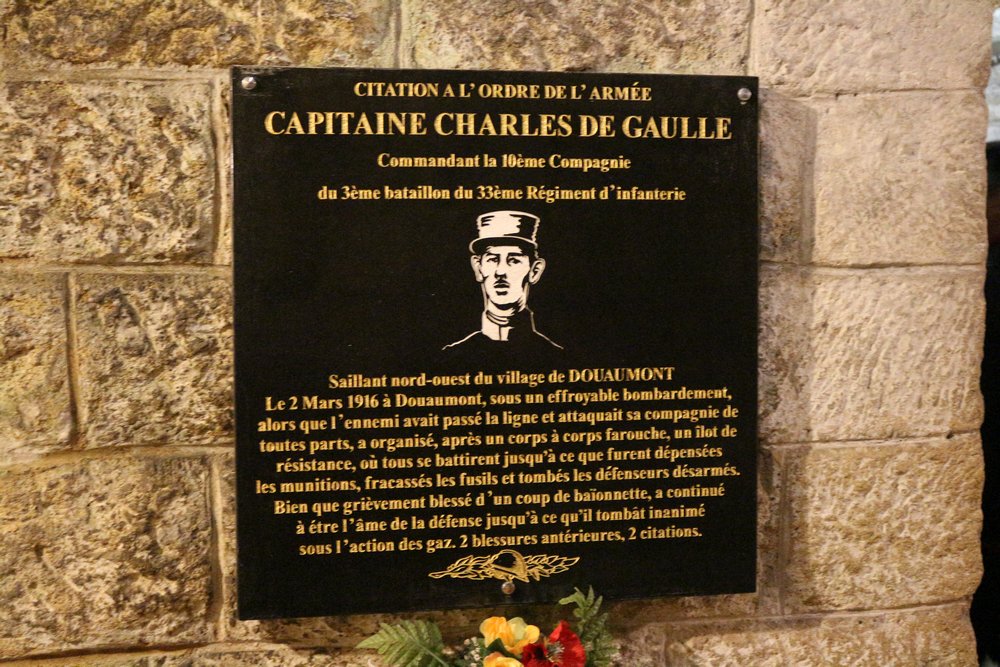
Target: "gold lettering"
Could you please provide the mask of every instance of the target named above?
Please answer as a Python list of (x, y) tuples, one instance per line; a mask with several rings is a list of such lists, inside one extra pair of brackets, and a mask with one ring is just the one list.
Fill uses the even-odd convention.
[(727, 117), (716, 117), (716, 134), (718, 139), (723, 139), (727, 140), (732, 139), (732, 135), (730, 126), (731, 122), (731, 118)]
[(285, 116), (285, 112), (281, 111), (272, 111), (266, 115), (264, 122), (265, 129), (268, 133), (276, 135), (284, 132), (281, 130), (276, 130), (273, 123), (275, 118), (281, 119), (283, 120)]
[(308, 112), (307, 116), (308, 122), (308, 134), (313, 135), (317, 134), (316, 130), (317, 126), (321, 124), (325, 121), (326, 115), (321, 112)]
[(449, 136), (454, 132), (450, 129), (446, 130), (443, 124), (446, 121), (453, 121), (454, 114), (450, 113), (441, 113), (436, 116), (433, 123), (433, 126), (436, 133), (441, 136)]
[[(704, 521), (721, 507), (718, 502), (745, 473), (728, 458), (739, 412), (728, 387), (684, 386), (674, 366), (610, 368), (575, 368), (545, 372), (519, 371), (399, 375), (328, 374), (324, 392), (265, 397), (261, 409), (280, 418), (260, 420), (254, 452), (267, 461), (270, 473), (253, 480), (254, 493), (297, 535), (331, 535), (330, 545), (307, 543), (296, 546), (303, 556), (397, 551), (428, 552), (456, 549), (688, 539), (701, 538)], [(630, 117), (621, 127), (630, 137), (657, 136), (669, 129), (685, 135), (684, 117)], [(290, 133), (317, 132), (337, 118), (323, 114), (293, 121), (291, 112), (271, 112), (270, 133)], [(729, 118), (691, 117), (686, 128), (689, 138), (729, 139)], [(555, 132), (559, 119), (509, 113), (514, 132)], [(381, 191), (386, 198), (429, 198), (436, 189), (427, 184)], [(376, 132), (398, 132), (405, 118), (367, 118), (367, 129)], [(485, 132), (488, 115), (467, 114), (460, 120), (466, 132)], [(380, 193), (353, 187), (343, 198), (363, 199)], [(512, 166), (532, 158), (510, 153), (502, 158)], [(391, 165), (390, 152), (377, 156), (379, 166)], [(435, 124), (447, 132), (449, 119), (435, 118)], [(667, 200), (683, 191), (657, 190)], [(355, 135), (366, 132), (359, 115)], [(423, 393), (425, 387), (440, 387), (442, 392)], [(573, 160), (554, 154), (553, 162)]]

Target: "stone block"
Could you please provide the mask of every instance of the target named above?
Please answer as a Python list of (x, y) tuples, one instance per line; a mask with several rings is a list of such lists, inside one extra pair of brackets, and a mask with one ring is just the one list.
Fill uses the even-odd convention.
[(807, 322), (809, 314), (809, 305), (803, 272), (793, 268), (782, 268), (765, 265), (761, 267), (759, 294), (758, 389), (759, 437), (766, 442), (784, 442), (805, 439), (810, 430), (808, 397), (806, 390), (809, 380), (810, 352)]
[(252, 646), (225, 644), (217, 644), (204, 647), (179, 651), (97, 655), (89, 655), (82, 659), (80, 657), (32, 662), (31, 666), (44, 667), (79, 667), (84, 664), (88, 667), (371, 667), (373, 653), (365, 651), (351, 652), (334, 652), (317, 649), (296, 649), (280, 646)]
[(983, 333), (981, 268), (951, 268), (856, 270), (820, 269), (813, 271), (773, 268), (762, 271), (760, 389), (761, 436), (768, 442), (793, 442), (888, 438), (966, 431), (978, 428), (982, 415), (982, 400), (977, 386)]
[[(218, 457), (214, 467), (219, 479), (222, 496), (222, 550), (224, 610), (224, 632), (231, 641), (261, 641), (279, 643), (302, 647), (322, 646), (333, 649), (351, 649), (359, 642), (378, 631), (380, 622), (391, 623), (406, 619), (424, 619), (436, 621), (447, 634), (446, 641), (457, 641), (477, 634), (479, 625), (484, 617), (483, 610), (474, 609), (398, 614), (360, 614), (323, 617), (241, 621), (237, 619), (236, 566), (235, 467), (233, 456)], [(359, 652), (366, 660), (376, 654)], [(530, 614), (528, 610), (519, 607), (519, 613)], [(367, 662), (343, 663), (367, 665)]]
[(32, 259), (45, 262), (156, 263), (211, 261), (216, 172), (212, 133), (211, 86), (206, 82), (163, 82), (117, 81), (47, 82), (10, 82), (0, 85), (0, 135), (6, 138), (0, 164), (0, 257)]
[(778, 455), (785, 468), (790, 547), (785, 572), (785, 611), (797, 612), (842, 609), (888, 608), (955, 600), (973, 594), (981, 574), (979, 535), (981, 525), (980, 494), (983, 481), (981, 448), (978, 433), (938, 439), (826, 447), (797, 446), (783, 449)]
[(975, 642), (965, 606), (956, 604), (923, 609), (861, 614), (839, 614), (776, 620), (737, 620), (657, 626), (647, 626), (625, 637), (622, 663), (634, 667), (651, 667), (663, 665), (674, 667), (766, 667), (850, 665), (861, 667), (881, 667), (885, 665), (921, 665), (968, 666), (977, 665)]
[(18, 468), (0, 472), (0, 525), (4, 526), (0, 550), (0, 607), (6, 611), (0, 629), (0, 658), (111, 646), (181, 645), (207, 641), (211, 585), (211, 525), (208, 507), (208, 474), (205, 460), (143, 459), (126, 457), (83, 460), (54, 466)]
[(228, 280), (210, 275), (93, 274), (79, 276), (75, 297), (80, 385), (81, 419), (80, 436), (84, 448), (152, 444), (217, 444), (232, 437), (232, 389), (231, 290)]
[(67, 356), (66, 279), (63, 275), (48, 274), (36, 275), (0, 272), (0, 404), (0, 460), (7, 460), (65, 449), (69, 446), (72, 427), (72, 415)]
[(73, 0), (57, 0), (47, 3), (9, 3), (0, 9), (0, 20), (5, 26), (1, 55), (9, 69), (65, 67), (180, 66), (218, 68), (238, 64), (321, 66), (389, 66), (394, 53), (393, 4), (385, 0), (220, 0), (183, 0), (166, 4), (144, 0), (77, 2)]
[(778, 613), (779, 561), (779, 508), (782, 468), (775, 465), (772, 451), (762, 448), (758, 463), (758, 535), (757, 592), (752, 594), (740, 594), (705, 596), (678, 596), (606, 603), (612, 625), (617, 632), (643, 624), (694, 618), (756, 616)]
[(930, 0), (923, 2), (872, 3), (866, 0), (763, 0), (755, 6), (753, 69), (761, 74), (763, 85), (784, 87), (792, 91), (848, 92), (923, 88), (932, 89), (983, 88), (989, 71), (989, 51), (992, 3), (982, 0)]
[(802, 232), (810, 227), (812, 211), (812, 175), (816, 127), (815, 112), (803, 104), (772, 90), (762, 90), (760, 109), (760, 257), (765, 260), (794, 263), (802, 260)]
[[(233, 262), (233, 208), (231, 204), (220, 207), (213, 262), (218, 265), (231, 266)], [(227, 167), (223, 169), (219, 179), (219, 189), (221, 196), (221, 201), (232, 202), (234, 186), (231, 159), (227, 159)], [(220, 153), (228, 156), (232, 155), (232, 146), (233, 138), (230, 132), (225, 132), (220, 139), (221, 144), (219, 148)], [(226, 109), (232, 109), (232, 93), (227, 80), (222, 86), (222, 103)]]
[(835, 440), (925, 435), (977, 429), (982, 417), (982, 399), (977, 385), (983, 332), (981, 268), (926, 271), (892, 270), (852, 273), (818, 271), (811, 281), (810, 296), (812, 311), (807, 334), (812, 354), (808, 391), (812, 440)]
[(678, 3), (660, 0), (644, 3), (596, 3), (578, 0), (554, 3), (533, 3), (509, 0), (486, 3), (468, 3), (457, 0), (409, 0), (404, 4), (400, 50), (402, 65), (410, 67), (554, 70), (741, 74), (745, 72), (750, 4), (747, 0), (718, 4), (703, 0)]
[(233, 262), (233, 238), (232, 215), (226, 214), (219, 230), (219, 238), (214, 257), (215, 264), (226, 266), (231, 266)]
[(982, 264), (986, 254), (984, 135), (986, 131), (985, 107), (981, 90), (941, 93), (922, 92), (824, 98), (810, 102), (818, 120), (815, 165), (815, 219), (811, 252), (812, 263), (831, 265), (940, 264)]

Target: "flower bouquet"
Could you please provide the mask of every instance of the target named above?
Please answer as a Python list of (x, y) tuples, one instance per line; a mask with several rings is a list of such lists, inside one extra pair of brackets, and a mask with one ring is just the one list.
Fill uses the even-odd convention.
[(607, 614), (600, 613), (601, 600), (590, 587), (586, 595), (576, 588), (574, 594), (560, 600), (560, 605), (574, 605), (575, 628), (563, 619), (549, 635), (544, 636), (537, 626), (527, 624), (522, 618), (489, 617), (480, 624), (481, 636), (468, 639), (458, 648), (447, 647), (444, 643), (439, 627), (431, 621), (406, 621), (396, 624), (382, 624), (379, 632), (361, 642), (357, 647), (376, 650), (389, 667), (609, 667), (617, 654), (618, 646), (607, 628)]

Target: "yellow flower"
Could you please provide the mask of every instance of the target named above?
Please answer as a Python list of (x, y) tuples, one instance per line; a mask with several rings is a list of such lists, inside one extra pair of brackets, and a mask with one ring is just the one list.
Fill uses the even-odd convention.
[(485, 658), (483, 665), (486, 667), (523, 667), (522, 663), (516, 659), (504, 656), (500, 652), (495, 652)]
[[(540, 636), (540, 631), (537, 626), (527, 625), (523, 619), (518, 617), (508, 620), (502, 617), (491, 617), (481, 622), (480, 631), (484, 635), (486, 647), (492, 644), (496, 639), (500, 639), (508, 652), (514, 655), (520, 655), (526, 645), (537, 642)], [(521, 662), (514, 661), (518, 664), (497, 663), (497, 667), (517, 667)]]

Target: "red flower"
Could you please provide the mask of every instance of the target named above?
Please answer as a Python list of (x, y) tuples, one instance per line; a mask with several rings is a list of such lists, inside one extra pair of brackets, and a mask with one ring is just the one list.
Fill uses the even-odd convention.
[(529, 644), (523, 648), (522, 652), (521, 661), (525, 667), (555, 667), (555, 664), (548, 659), (547, 652), (544, 646), (540, 644)]
[(569, 624), (561, 620), (559, 624), (548, 638), (549, 646), (558, 645), (558, 657), (555, 663), (559, 667), (585, 667), (586, 659), (586, 654), (580, 639), (570, 628)]
[(526, 645), (523, 649), (521, 659), (524, 667), (585, 667), (586, 658), (585, 651), (579, 638), (565, 621), (561, 621), (555, 629), (549, 636), (546, 645), (539, 643)]

